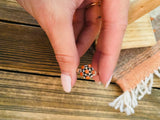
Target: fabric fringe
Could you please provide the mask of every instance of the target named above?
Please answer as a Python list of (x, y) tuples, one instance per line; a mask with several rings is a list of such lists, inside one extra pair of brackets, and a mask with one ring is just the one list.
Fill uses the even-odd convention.
[(114, 100), (113, 102), (109, 103), (109, 106), (116, 108), (114, 109), (118, 109), (121, 111), (119, 112), (124, 112), (128, 115), (130, 115), (134, 113), (134, 109), (138, 104), (138, 100), (141, 100), (144, 96), (146, 94), (151, 94), (151, 92), (153, 81), (154, 74), (160, 78), (160, 66), (157, 71), (156, 69), (153, 74), (152, 72), (149, 76), (150, 77), (146, 77), (145, 80), (143, 80), (138, 84), (136, 88), (135, 88), (130, 91), (126, 91), (121, 95)]

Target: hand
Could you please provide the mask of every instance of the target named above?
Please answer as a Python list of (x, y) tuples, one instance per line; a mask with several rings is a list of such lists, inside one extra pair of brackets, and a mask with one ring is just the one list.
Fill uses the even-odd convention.
[(55, 53), (58, 62), (61, 70), (61, 78), (63, 87), (66, 92), (70, 92), (75, 83), (77, 78), (76, 71), (79, 64), (80, 57), (84, 54), (93, 42), (100, 31), (100, 38), (99, 36), (96, 52), (93, 58), (92, 64), (96, 71), (98, 71), (98, 75), (94, 77), (94, 79), (108, 85), (109, 83), (109, 79), (115, 67), (119, 54), (122, 40), (127, 24), (127, 16), (128, 12), (129, 0), (103, 0), (101, 5), (102, 9), (102, 29), (101, 26), (101, 19), (97, 19), (100, 15), (100, 10), (99, 6), (93, 6), (86, 9), (87, 6), (93, 2), (97, 2), (100, 0), (17, 0), (20, 5), (35, 18), (46, 33), (50, 41)]

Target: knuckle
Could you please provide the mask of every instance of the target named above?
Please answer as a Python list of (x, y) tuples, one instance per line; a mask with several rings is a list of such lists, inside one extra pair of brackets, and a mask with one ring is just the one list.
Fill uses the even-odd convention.
[(74, 57), (63, 54), (56, 54), (56, 58), (58, 62), (63, 63), (71, 63), (71, 62), (73, 58)]
[(65, 54), (56, 54), (56, 58), (59, 64), (62, 65), (67, 65), (65, 64), (69, 65), (73, 65), (77, 64), (76, 59), (76, 57), (67, 55)]
[(109, 51), (104, 51), (106, 52), (102, 51), (100, 51), (98, 52), (102, 55), (100, 56), (106, 56), (110, 57), (114, 56), (113, 52)]
[(120, 56), (119, 55), (120, 49), (119, 52), (115, 53), (114, 54), (112, 50), (99, 50), (99, 53), (102, 58), (111, 59), (111, 60), (116, 59)]
[(107, 21), (103, 21), (103, 25), (102, 28), (103, 30), (107, 30), (116, 29), (121, 31), (125, 31), (127, 27), (128, 23), (126, 22), (115, 22)]

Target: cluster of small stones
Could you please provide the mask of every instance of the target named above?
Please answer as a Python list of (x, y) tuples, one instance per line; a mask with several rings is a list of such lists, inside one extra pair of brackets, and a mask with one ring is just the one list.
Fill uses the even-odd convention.
[(89, 65), (85, 65), (81, 66), (81, 69), (79, 69), (79, 72), (81, 76), (85, 79), (91, 79), (92, 77), (96, 75), (96, 71), (94, 69), (91, 65), (92, 64), (87, 64)]

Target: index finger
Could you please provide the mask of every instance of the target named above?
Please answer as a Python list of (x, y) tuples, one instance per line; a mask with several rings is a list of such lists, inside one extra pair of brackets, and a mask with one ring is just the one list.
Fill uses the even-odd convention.
[[(94, 77), (97, 79), (98, 79), (107, 87), (109, 84), (118, 59), (121, 47), (121, 45), (125, 31), (127, 25), (128, 17), (129, 0), (103, 0), (102, 3), (102, 27), (98, 41), (96, 49), (96, 52), (93, 58), (92, 64), (98, 72), (98, 77)], [(98, 60), (98, 64), (97, 62)]]

